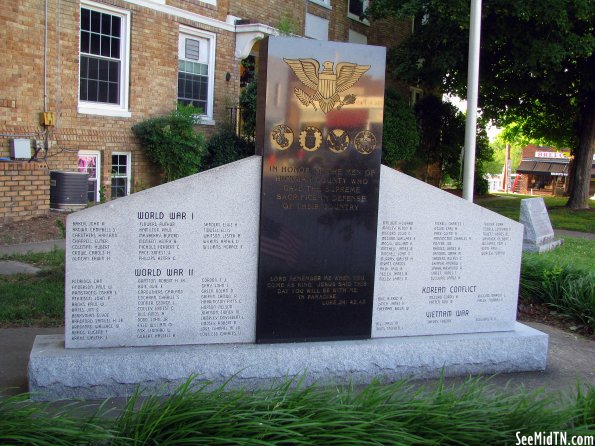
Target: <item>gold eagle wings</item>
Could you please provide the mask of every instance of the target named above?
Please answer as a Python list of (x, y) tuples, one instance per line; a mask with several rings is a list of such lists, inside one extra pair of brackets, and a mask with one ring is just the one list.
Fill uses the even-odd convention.
[(307, 58), (303, 59), (283, 59), (289, 65), (296, 76), (305, 86), (316, 92), (310, 97), (300, 89), (295, 87), (294, 92), (300, 101), (307, 106), (311, 104), (316, 110), (315, 101), (317, 101), (321, 109), (326, 113), (334, 108), (338, 102), (338, 110), (344, 105), (355, 103), (355, 95), (349, 95), (342, 99), (340, 98), (339, 93), (346, 91), (356, 83), (365, 72), (369, 70), (370, 65), (360, 65), (348, 62), (341, 62), (336, 65), (336, 73), (333, 69), (333, 62), (323, 62), (323, 71), (320, 71), (320, 65), (318, 61), (314, 59)]

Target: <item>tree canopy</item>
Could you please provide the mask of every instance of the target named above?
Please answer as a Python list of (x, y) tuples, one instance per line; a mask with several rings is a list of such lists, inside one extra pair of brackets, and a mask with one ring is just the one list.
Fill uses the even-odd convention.
[[(545, 140), (559, 147), (570, 147), (574, 155), (574, 170), (569, 206), (576, 209), (588, 207), (588, 197), (595, 130), (595, 0), (546, 0), (522, 2), (517, 0), (483, 0), (481, 41), (479, 105), (485, 117), (502, 126), (514, 122), (518, 123), (527, 137)], [(414, 16), (414, 33), (398, 47), (389, 50), (389, 67), (397, 78), (462, 97), (466, 97), (470, 0), (374, 0), (367, 12), (374, 19), (389, 17), (408, 19)]]

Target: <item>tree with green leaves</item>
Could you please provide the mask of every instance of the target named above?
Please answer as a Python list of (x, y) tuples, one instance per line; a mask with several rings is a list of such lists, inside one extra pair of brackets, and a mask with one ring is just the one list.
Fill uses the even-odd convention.
[[(545, 140), (558, 147), (570, 147), (574, 156), (570, 195), (568, 205), (574, 209), (588, 208), (589, 190), (595, 133), (595, 7), (594, 0), (545, 0), (524, 2), (516, 0), (483, 0), (482, 15), (479, 104), (485, 118), (490, 119), (500, 126), (513, 122), (519, 123), (525, 136)], [(374, 0), (367, 12), (373, 19), (392, 17), (399, 19), (414, 18), (414, 33), (400, 45), (389, 52), (389, 67), (398, 78), (462, 97), (466, 97), (470, 0)]]

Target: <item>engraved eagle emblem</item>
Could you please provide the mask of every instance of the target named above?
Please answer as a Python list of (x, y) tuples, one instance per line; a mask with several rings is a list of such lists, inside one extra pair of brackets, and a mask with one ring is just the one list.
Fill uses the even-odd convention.
[(291, 68), (294, 73), (304, 86), (314, 91), (313, 95), (309, 95), (300, 88), (293, 88), (296, 96), (305, 107), (312, 105), (316, 111), (315, 101), (325, 114), (334, 109), (336, 104), (338, 110), (345, 105), (353, 104), (357, 97), (351, 93), (342, 98), (338, 95), (352, 87), (370, 67), (370, 65), (359, 65), (348, 62), (341, 62), (337, 64), (336, 71), (333, 70), (334, 62), (325, 61), (321, 72), (319, 62), (314, 59), (307, 58), (303, 59), (283, 59)]

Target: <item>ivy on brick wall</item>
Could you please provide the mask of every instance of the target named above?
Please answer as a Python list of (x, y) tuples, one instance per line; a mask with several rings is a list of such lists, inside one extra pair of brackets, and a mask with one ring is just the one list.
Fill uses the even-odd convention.
[(201, 111), (191, 106), (181, 106), (176, 110), (165, 116), (148, 119), (133, 126), (132, 130), (139, 139), (149, 158), (161, 168), (164, 175), (164, 182), (171, 181), (196, 173), (200, 170), (203, 157), (205, 153), (205, 137), (194, 129), (197, 123), (196, 117)]

